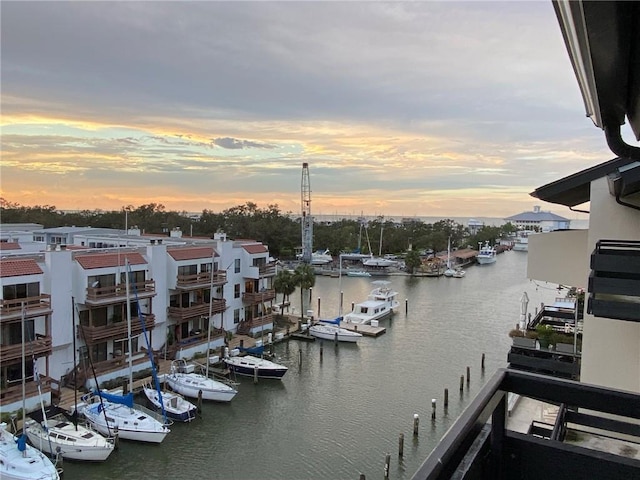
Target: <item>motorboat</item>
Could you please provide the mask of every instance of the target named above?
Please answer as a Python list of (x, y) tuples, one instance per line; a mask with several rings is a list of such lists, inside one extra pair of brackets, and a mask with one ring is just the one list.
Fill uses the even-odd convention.
[(202, 399), (211, 401), (224, 402), (229, 402), (236, 396), (237, 390), (230, 385), (201, 374), (195, 372), (195, 366), (187, 363), (184, 359), (172, 361), (170, 373), (165, 376), (165, 381), (172, 390), (190, 398), (197, 398), (202, 394)]
[(518, 231), (514, 239), (513, 248), (511, 248), (515, 251), (526, 252), (528, 251), (528, 239), (529, 235), (536, 232), (529, 230), (522, 230)]
[(320, 320), (320, 322), (313, 325), (309, 328), (310, 335), (324, 340), (345, 342), (356, 343), (362, 336), (363, 334), (340, 327), (340, 322), (343, 317), (339, 317), (334, 320)]
[(393, 313), (394, 309), (398, 307), (399, 303), (395, 298), (398, 293), (389, 287), (390, 283), (389, 281), (378, 280), (371, 283), (375, 287), (370, 293), (366, 301), (355, 304), (353, 310), (344, 316), (345, 323), (368, 324), (373, 320), (379, 320), (385, 318)]
[(481, 265), (495, 263), (497, 258), (497, 252), (494, 246), (491, 246), (487, 240), (482, 246), (481, 244), (478, 254), (476, 258), (477, 263)]
[(83, 404), (79, 405), (79, 411), (95, 429), (104, 435), (112, 436), (116, 431), (120, 439), (152, 443), (161, 443), (170, 431), (165, 421), (156, 414), (143, 406), (133, 403), (133, 394), (122, 395), (122, 390), (113, 392), (101, 391), (94, 391), (82, 397)]
[(144, 393), (148, 401), (156, 411), (164, 411), (167, 417), (175, 421), (186, 423), (190, 422), (196, 418), (197, 412), (197, 407), (178, 393), (173, 391), (163, 390), (159, 392), (156, 388), (146, 384), (143, 388)]
[(371, 277), (371, 275), (369, 272), (362, 270), (346, 270), (346, 275), (350, 277)]
[(371, 257), (362, 261), (363, 265), (369, 267), (389, 267), (397, 265), (397, 261), (392, 259), (381, 257)]
[(106, 437), (90, 427), (70, 421), (65, 415), (60, 413), (47, 418), (41, 422), (29, 418), (25, 424), (25, 432), (31, 444), (41, 451), (53, 457), (59, 454), (66, 460), (99, 462), (106, 460), (115, 449), (115, 435)]
[(460, 268), (457, 269), (456, 268), (452, 276), (454, 278), (462, 278), (465, 276), (466, 272), (466, 271)]
[(7, 423), (3, 421), (0, 425), (0, 478), (8, 480), (60, 480), (59, 473), (52, 461), (43, 453), (35, 448), (27, 444), (27, 436), (23, 434), (17, 437), (7, 430)]
[(271, 361), (267, 359), (258, 357), (251, 355), (243, 355), (241, 356), (231, 356), (223, 359), (225, 364), (229, 367), (229, 369), (239, 375), (263, 378), (280, 379), (288, 372), (288, 367)]

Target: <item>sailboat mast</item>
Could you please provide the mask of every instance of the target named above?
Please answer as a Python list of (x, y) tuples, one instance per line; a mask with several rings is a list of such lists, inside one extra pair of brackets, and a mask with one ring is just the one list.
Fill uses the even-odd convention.
[[(22, 343), (21, 347), (22, 369), (22, 402), (23, 424), (23, 433), (26, 422), (26, 375), (25, 352), (25, 304), (23, 301), (21, 304), (21, 331)], [(24, 452), (26, 456), (26, 449)]]
[(212, 260), (210, 272), (210, 281), (209, 304), (209, 311), (207, 329), (207, 348), (205, 357), (206, 367), (206, 377), (209, 378), (209, 357), (210, 341), (211, 331), (212, 315), (213, 293), (214, 263), (215, 251), (212, 247)]
[(128, 337), (128, 351), (129, 373), (129, 392), (133, 392), (133, 388), (132, 357), (132, 350), (131, 327), (131, 316), (130, 293), (129, 268), (128, 258), (125, 255), (125, 274), (126, 296), (127, 327)]

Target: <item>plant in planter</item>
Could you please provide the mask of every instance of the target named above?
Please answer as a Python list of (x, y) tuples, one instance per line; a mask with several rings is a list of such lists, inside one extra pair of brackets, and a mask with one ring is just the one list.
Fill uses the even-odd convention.
[(538, 341), (541, 348), (547, 348), (551, 345), (554, 345), (556, 342), (556, 334), (552, 326), (543, 324), (537, 324), (536, 331), (538, 335)]

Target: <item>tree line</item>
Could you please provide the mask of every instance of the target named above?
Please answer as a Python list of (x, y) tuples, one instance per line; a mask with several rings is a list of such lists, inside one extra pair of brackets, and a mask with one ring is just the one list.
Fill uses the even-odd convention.
[[(257, 204), (250, 202), (230, 208), (218, 213), (205, 209), (196, 217), (185, 211), (167, 211), (164, 205), (156, 203), (143, 204), (137, 207), (130, 205), (111, 211), (100, 210), (62, 211), (51, 205), (25, 206), (0, 198), (0, 222), (4, 224), (15, 223), (35, 223), (47, 228), (66, 226), (125, 229), (125, 225), (130, 228), (135, 226), (144, 233), (169, 235), (172, 229), (179, 228), (184, 236), (213, 237), (214, 232), (223, 231), (232, 239), (254, 239), (265, 243), (274, 257), (284, 259), (295, 258), (296, 249), (301, 245), (301, 219), (290, 212), (282, 212), (276, 203), (261, 209)], [(359, 246), (362, 253), (385, 254), (397, 254), (412, 250), (420, 252), (424, 250), (445, 251), (450, 237), (452, 248), (478, 247), (478, 243), (494, 243), (500, 238), (516, 231), (516, 227), (509, 223), (499, 227), (484, 226), (473, 236), (465, 226), (447, 218), (430, 224), (416, 219), (399, 224), (379, 217), (363, 225), (357, 220), (346, 219), (328, 224), (318, 223), (313, 226), (313, 242), (316, 249), (329, 249), (333, 255), (353, 251)]]

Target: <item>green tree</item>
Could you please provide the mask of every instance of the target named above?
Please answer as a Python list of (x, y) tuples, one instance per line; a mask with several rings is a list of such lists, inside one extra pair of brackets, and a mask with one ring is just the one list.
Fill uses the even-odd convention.
[(302, 324), (304, 313), (304, 295), (305, 291), (311, 288), (315, 285), (315, 274), (313, 269), (310, 265), (306, 264), (301, 264), (296, 267), (293, 274), (294, 284), (300, 288), (301, 302), (300, 306), (301, 310), (301, 314), (300, 321)]
[(415, 271), (415, 269), (421, 265), (421, 261), (420, 256), (417, 250), (411, 250), (407, 252), (404, 262), (406, 266), (409, 270), (412, 275)]
[(294, 275), (288, 270), (283, 269), (278, 272), (275, 277), (273, 282), (273, 286), (276, 292), (276, 293), (280, 293), (284, 296), (282, 298), (281, 313), (285, 312), (284, 311), (284, 306), (286, 301), (291, 294), (295, 292), (296, 286)]

